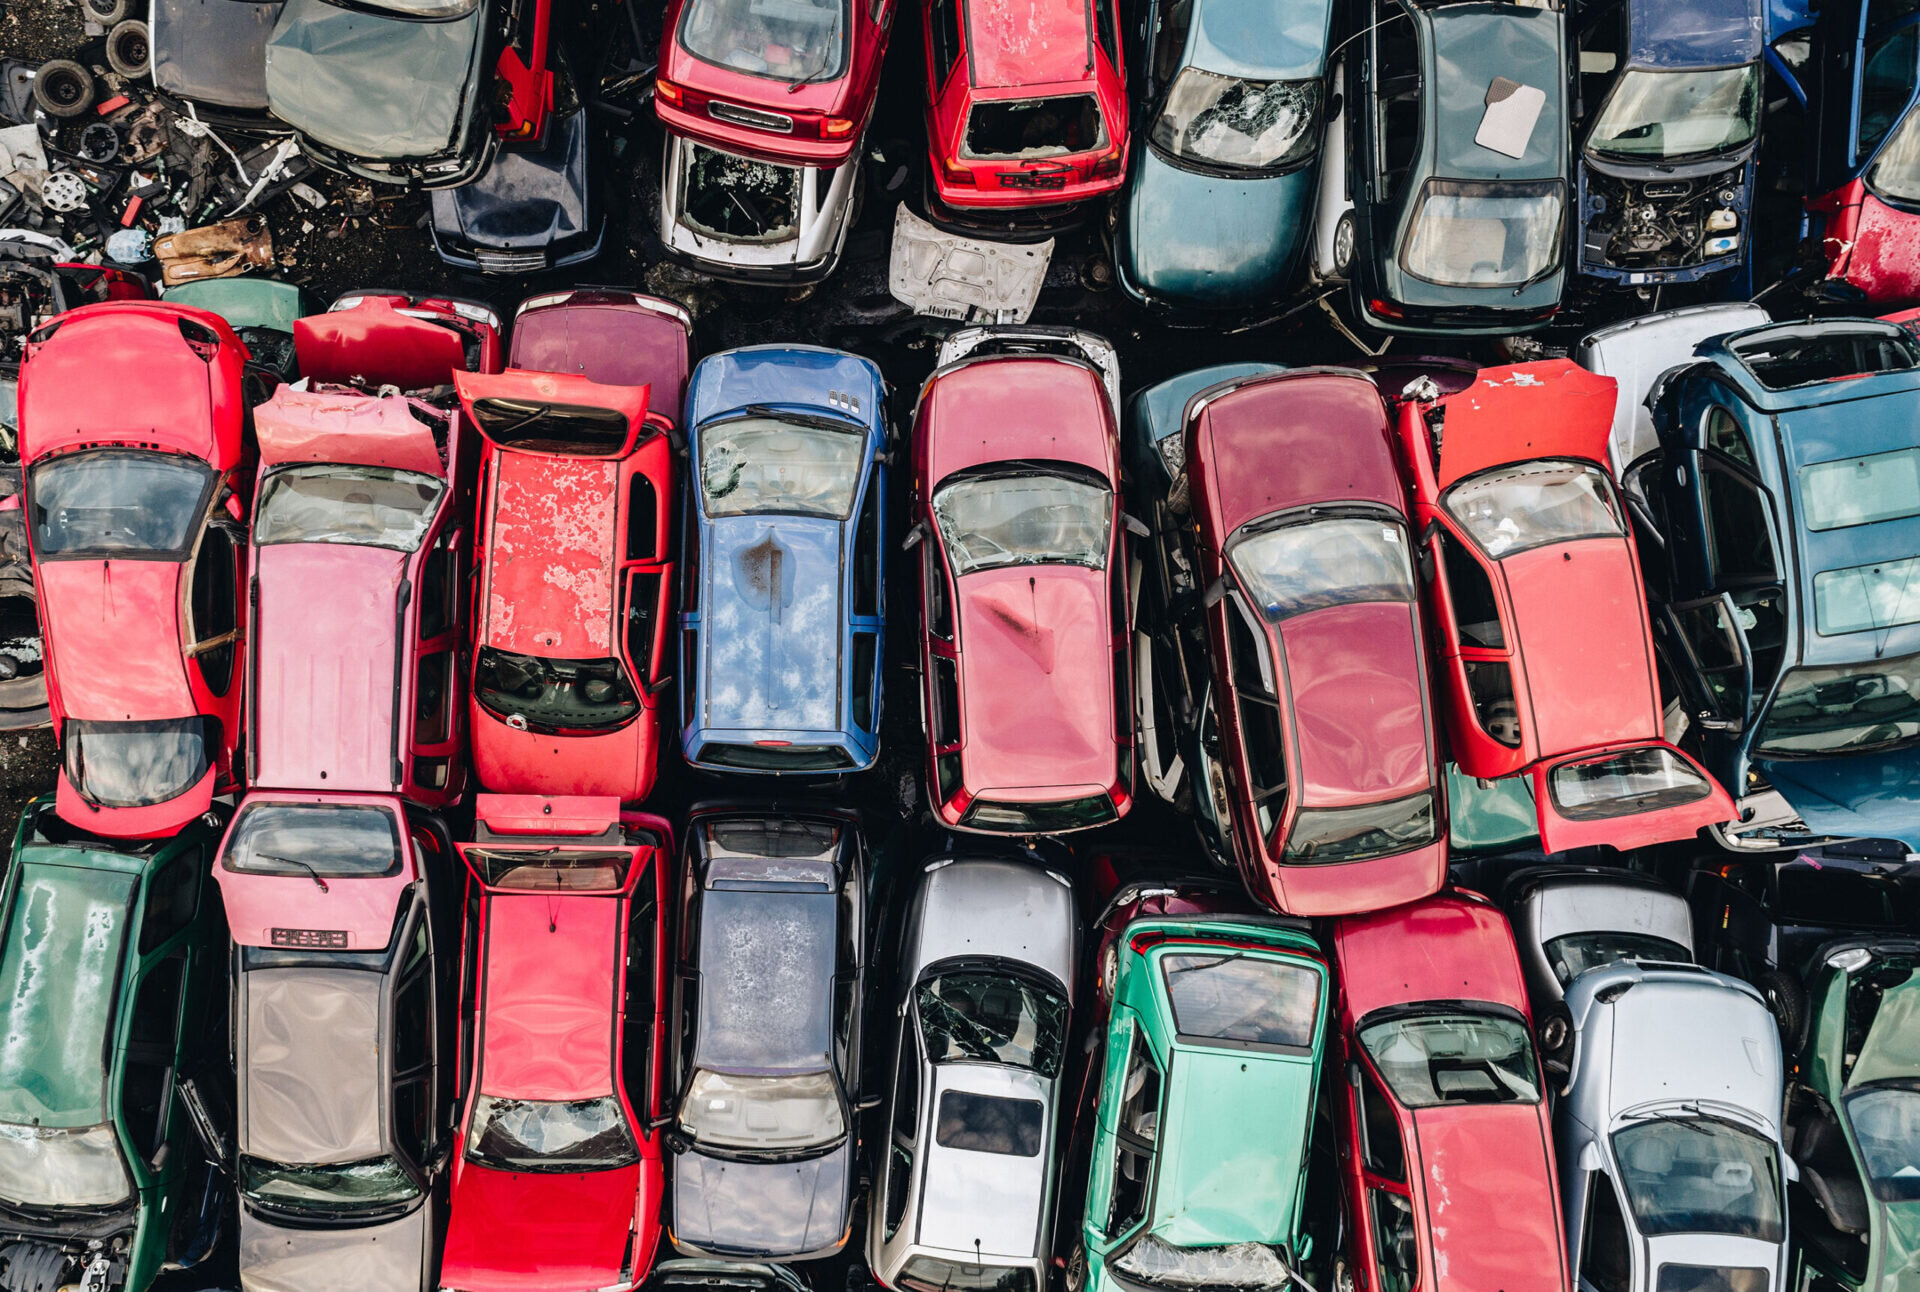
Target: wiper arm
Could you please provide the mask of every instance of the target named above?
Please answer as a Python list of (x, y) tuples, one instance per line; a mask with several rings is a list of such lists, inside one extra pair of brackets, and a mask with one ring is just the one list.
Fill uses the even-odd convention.
[(503, 427), (497, 428), (489, 433), (489, 439), (508, 435), (532, 422), (550, 414), (552, 410), (551, 404), (541, 404), (518, 419)]
[(276, 864), (299, 868), (307, 874), (323, 893), (330, 891), (329, 886), (312, 865), (300, 860), (257, 852), (252, 855), (261, 860)]
[(1245, 951), (1237, 951), (1230, 954), (1219, 956), (1206, 963), (1188, 964), (1168, 967), (1165, 972), (1170, 976), (1176, 973), (1210, 970), (1245, 958)]

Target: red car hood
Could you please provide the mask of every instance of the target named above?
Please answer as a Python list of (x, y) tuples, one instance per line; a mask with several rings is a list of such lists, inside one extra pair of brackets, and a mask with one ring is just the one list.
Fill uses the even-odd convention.
[(1337, 807), (1391, 800), (1418, 792), (1431, 784), (1421, 661), (1411, 605), (1375, 602), (1330, 607), (1286, 619), (1278, 630), (1286, 662), (1302, 775), (1300, 801), (1304, 807)]
[(1462, 1292), (1561, 1292), (1567, 1284), (1553, 1160), (1537, 1105), (1449, 1105), (1414, 1112), (1431, 1237), (1434, 1292), (1458, 1289)]
[(179, 583), (184, 565), (170, 561), (140, 560), (101, 561), (80, 559), (45, 562), (37, 565), (41, 611), (51, 641), (54, 673), (64, 716), (81, 720), (123, 721), (183, 718), (197, 712), (182, 654)]
[(958, 581), (964, 781), (975, 794), (1015, 799), (1005, 791), (1045, 787), (1091, 793), (1107, 788), (1115, 780), (1117, 751), (1113, 728), (1113, 668), (1106, 572), (1070, 566), (1016, 566), (971, 574)]
[(596, 1289), (619, 1285), (640, 1184), (639, 1164), (583, 1174), (520, 1173), (499, 1171), (462, 1161), (451, 1192), (451, 1211), (443, 1255), (441, 1285), (471, 1292), (566, 1288)]

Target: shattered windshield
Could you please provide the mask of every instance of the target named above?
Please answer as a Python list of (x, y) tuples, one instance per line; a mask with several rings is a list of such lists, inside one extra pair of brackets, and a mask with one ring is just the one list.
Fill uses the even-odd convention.
[(1028, 1069), (1049, 1080), (1059, 1075), (1068, 1019), (1067, 1001), (1034, 983), (1007, 975), (973, 971), (943, 973), (921, 983), (916, 992), (918, 1015), (932, 1063), (975, 1061), (1002, 1064)]
[(132, 1189), (111, 1124), (82, 1128), (61, 1128), (0, 1124), (0, 1200), (21, 1205), (46, 1208), (111, 1206), (128, 1200)]
[(554, 729), (587, 730), (619, 726), (639, 712), (639, 702), (622, 665), (615, 659), (580, 660), (548, 659), (483, 646), (477, 652), (474, 691), (480, 705), (513, 725)]
[(1668, 159), (1729, 151), (1749, 143), (1758, 131), (1761, 75), (1758, 64), (1741, 67), (1707, 70), (1663, 71), (1631, 69), (1624, 72), (1601, 108), (1590, 133), (1587, 146), (1596, 152), (1619, 157)]
[(1465, 287), (1523, 287), (1546, 276), (1558, 266), (1561, 254), (1561, 216), (1563, 199), (1560, 182), (1476, 182), (1433, 179), (1428, 181), (1422, 191), (1402, 258), (1403, 267), (1410, 275), (1439, 285)]
[(1902, 1082), (1869, 1085), (1856, 1090), (1846, 1097), (1845, 1104), (1876, 1197), (1885, 1202), (1920, 1202), (1920, 1090), (1910, 1078)]
[(1226, 557), (1268, 621), (1276, 623), (1287, 616), (1341, 604), (1373, 601), (1412, 602), (1413, 594), (1412, 570), (1401, 525), (1375, 518), (1343, 517), (1287, 525), (1253, 533), (1230, 544)]
[(1536, 1104), (1542, 1095), (1527, 1027), (1517, 1019), (1472, 1013), (1436, 1012), (1392, 1019), (1361, 1028), (1360, 1041), (1403, 1104), (1414, 1109), (1439, 1105), (1513, 1102)]
[(255, 524), (254, 542), (262, 545), (296, 542), (334, 543), (382, 547), (407, 552), (416, 551), (428, 531), (445, 484), (423, 473), (363, 466), (313, 464), (282, 468), (268, 477)]
[(678, 41), (696, 58), (744, 73), (786, 82), (823, 81), (840, 75), (846, 59), (846, 35), (850, 6), (848, 0), (689, 0), (680, 24)]
[(1487, 472), (1452, 487), (1443, 498), (1448, 510), (1490, 557), (1497, 558), (1541, 544), (1589, 538), (1622, 536), (1625, 531), (1613, 491), (1603, 471), (1596, 465), (1541, 461)]
[(1340, 808), (1305, 808), (1299, 812), (1285, 841), (1283, 860), (1290, 864), (1324, 864), (1372, 859), (1432, 844), (1438, 837), (1438, 820), (1431, 791), (1387, 802)]
[(1232, 170), (1274, 172), (1298, 167), (1316, 151), (1322, 88), (1319, 80), (1261, 82), (1240, 80), (1189, 66), (1177, 74), (1151, 132), (1151, 142), (1174, 158)]
[(1920, 736), (1920, 655), (1833, 667), (1800, 667), (1787, 672), (1762, 723), (1754, 753), (1761, 757), (1814, 757), (1896, 746)]
[(709, 517), (772, 513), (845, 519), (851, 514), (860, 482), (866, 439), (860, 427), (793, 422), (770, 416), (751, 416), (705, 426), (699, 432), (702, 497)]
[(799, 221), (802, 173), (799, 168), (741, 157), (688, 143), (681, 207), (683, 221), (698, 234), (734, 242), (772, 244), (795, 238)]
[(35, 465), (28, 476), (33, 538), (37, 557), (133, 554), (185, 554), (214, 473), (201, 461), (171, 454), (122, 450), (100, 450), (59, 457)]
[(1560, 814), (1572, 820), (1601, 820), (1677, 807), (1707, 798), (1713, 790), (1708, 780), (1672, 750), (1658, 746), (1629, 750), (1613, 755), (1555, 766), (1549, 780), (1551, 797)]
[(1631, 1203), (1640, 1233), (1648, 1238), (1681, 1233), (1719, 1233), (1778, 1243), (1785, 1238), (1776, 1148), (1772, 1142), (1750, 1130), (1716, 1118), (1689, 1116), (1651, 1119), (1630, 1125), (1612, 1135), (1614, 1152), (1621, 1168), (1620, 1181)]
[(1154, 1286), (1193, 1292), (1215, 1289), (1231, 1289), (1235, 1292), (1284, 1292), (1294, 1281), (1282, 1251), (1264, 1243), (1246, 1242), (1214, 1247), (1190, 1247), (1173, 1245), (1150, 1231), (1125, 1249), (1114, 1261), (1116, 1268), (1130, 1280)]
[(1095, 98), (1091, 95), (1070, 95), (1050, 98), (978, 101), (970, 110), (959, 155), (965, 159), (1026, 161), (1087, 152), (1106, 146), (1107, 132)]
[(476, 1097), (467, 1139), (467, 1160), (505, 1171), (570, 1173), (605, 1170), (633, 1164), (639, 1160), (633, 1135), (617, 1099), (611, 1095), (576, 1101), (521, 1100), (481, 1094)]
[(1092, 476), (1072, 476), (1050, 472), (997, 470), (984, 473), (962, 473), (945, 481), (934, 494), (932, 509), (956, 577), (979, 571), (1015, 565), (1064, 564), (1103, 569), (1107, 558), (1114, 496), (1105, 483)]
[(770, 1076), (734, 1075), (703, 1069), (696, 1071), (680, 1106), (679, 1121), (683, 1130), (702, 1145), (757, 1151), (782, 1151), (825, 1147), (838, 1142), (845, 1135), (845, 1121), (832, 1072), (824, 1071), (794, 1075)]
[(238, 1165), (239, 1189), (246, 1198), (262, 1206), (309, 1211), (347, 1213), (409, 1202), (420, 1194), (420, 1187), (390, 1155), (351, 1163), (323, 1165), (285, 1165), (241, 1154)]

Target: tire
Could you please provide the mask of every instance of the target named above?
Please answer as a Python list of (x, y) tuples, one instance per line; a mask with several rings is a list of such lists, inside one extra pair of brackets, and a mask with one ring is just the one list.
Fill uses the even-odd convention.
[(1808, 1020), (1808, 1004), (1806, 990), (1796, 976), (1778, 969), (1768, 969), (1757, 975), (1753, 983), (1765, 998), (1779, 1028), (1787, 1060), (1792, 1063), (1804, 1041)]
[(133, 15), (135, 7), (135, 0), (82, 0), (83, 7), (88, 18), (102, 26), (110, 29)]
[(64, 119), (77, 117), (88, 111), (95, 102), (97, 87), (93, 74), (79, 62), (69, 59), (55, 59), (42, 64), (32, 83), (32, 96), (35, 103), (52, 117)]
[(1062, 1274), (1062, 1285), (1066, 1292), (1084, 1292), (1087, 1282), (1087, 1257), (1083, 1243), (1076, 1242), (1072, 1250), (1068, 1255)]
[(1538, 1039), (1542, 1066), (1562, 1075), (1568, 1071), (1574, 1048), (1574, 1034), (1570, 1012), (1564, 1003), (1557, 1003), (1542, 1012), (1538, 1025)]
[(107, 35), (105, 51), (107, 59), (114, 72), (130, 79), (143, 79), (150, 75), (152, 62), (149, 29), (145, 22), (135, 19), (127, 19), (117, 24)]

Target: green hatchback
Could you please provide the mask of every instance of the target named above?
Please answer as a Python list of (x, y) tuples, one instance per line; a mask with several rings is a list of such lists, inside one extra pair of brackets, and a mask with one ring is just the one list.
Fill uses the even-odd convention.
[(1094, 1290), (1220, 1286), (1281, 1289), (1312, 1259), (1306, 1184), (1329, 997), (1327, 965), (1304, 927), (1274, 917), (1246, 916), (1134, 920), (1112, 943), (1112, 1004), (1105, 1024), (1104, 1053), (1091, 1077), (1097, 1084), (1086, 1200), (1077, 1247), (1067, 1254), (1067, 1286)]
[(199, 1053), (224, 1056), (213, 1025), (224, 994), (225, 941), (221, 903), (206, 878), (221, 832), (219, 821), (203, 815), (174, 838), (142, 842), (102, 840), (74, 829), (55, 816), (51, 795), (32, 802), (22, 814), (0, 898), (0, 1238), (0, 1268), (8, 1286), (143, 1290), (162, 1269), (196, 1264), (213, 1250), (225, 1194), (179, 1097), (178, 1083)]

